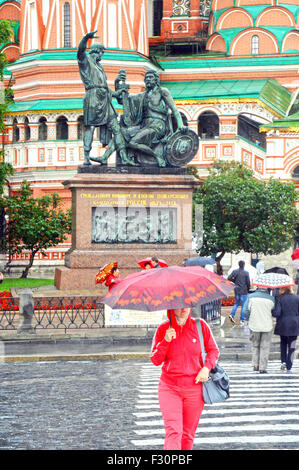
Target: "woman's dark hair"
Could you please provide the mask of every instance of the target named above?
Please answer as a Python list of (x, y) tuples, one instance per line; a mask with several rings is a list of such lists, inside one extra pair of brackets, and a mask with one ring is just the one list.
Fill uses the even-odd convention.
[(147, 262), (143, 265), (146, 266), (148, 265), (151, 266), (151, 263), (149, 262)]
[(117, 266), (116, 266), (112, 268), (111, 272), (112, 274), (119, 268)]

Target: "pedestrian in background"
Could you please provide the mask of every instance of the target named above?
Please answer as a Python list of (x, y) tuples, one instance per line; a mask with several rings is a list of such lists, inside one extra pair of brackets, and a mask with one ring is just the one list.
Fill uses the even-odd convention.
[(154, 269), (155, 268), (161, 268), (161, 266), (160, 266), (158, 258), (155, 256), (154, 255), (151, 259), (151, 263)]
[(270, 351), (273, 329), (273, 321), (272, 314), (275, 304), (274, 297), (268, 294), (268, 289), (258, 288), (255, 292), (249, 295), (244, 305), (244, 311), (245, 319), (248, 320), (248, 326), (250, 330), (250, 339), (252, 342), (252, 360), (253, 370), (262, 373), (267, 373), (267, 367)]
[(274, 307), (273, 316), (277, 319), (274, 334), (279, 335), (280, 339), (281, 365), (281, 369), (290, 372), (292, 367), (296, 345), (297, 336), (299, 335), (299, 296), (294, 294), (291, 287), (285, 287), (280, 290), (280, 294), (276, 298), (275, 309)]
[(119, 268), (116, 266), (114, 266), (111, 271), (111, 274), (106, 278), (105, 285), (108, 287), (109, 291), (117, 284), (122, 281), (120, 274)]
[(153, 340), (151, 359), (154, 365), (159, 366), (163, 363), (159, 386), (159, 402), (164, 422), (165, 432), (164, 450), (192, 450), (194, 437), (204, 405), (202, 394), (202, 383), (208, 380), (210, 371), (216, 364), (219, 355), (219, 351), (209, 326), (204, 320), (200, 320), (203, 333), (204, 344), (207, 354), (204, 364), (202, 358), (201, 347), (196, 322), (190, 315), (190, 307), (167, 311), (169, 320), (163, 323), (158, 327)]
[(239, 263), (239, 268), (235, 270), (228, 276), (228, 280), (234, 283), (236, 286), (234, 290), (235, 294), (236, 302), (229, 316), (230, 320), (235, 324), (235, 315), (237, 310), (240, 305), (241, 307), (240, 325), (244, 325), (244, 305), (247, 299), (250, 287), (250, 279), (248, 271), (244, 270), (245, 262), (240, 259)]
[(0, 270), (0, 285), (3, 281), (4, 277), (2, 272)]

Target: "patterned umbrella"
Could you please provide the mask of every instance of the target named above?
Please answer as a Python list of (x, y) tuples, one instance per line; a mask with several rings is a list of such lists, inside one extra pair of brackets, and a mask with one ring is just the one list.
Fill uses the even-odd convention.
[(129, 309), (147, 311), (151, 311), (189, 307), (206, 303), (220, 298), (227, 297), (235, 285), (224, 278), (199, 266), (191, 267), (185, 267), (173, 266), (162, 269), (154, 269), (131, 274), (129, 275), (102, 298), (102, 302), (116, 309)]
[(290, 276), (284, 274), (274, 273), (264, 273), (258, 275), (252, 284), (259, 287), (269, 288), (272, 289), (285, 287), (294, 286), (294, 282), (291, 278)]
[(111, 273), (113, 268), (118, 266), (118, 264), (117, 262), (114, 262), (107, 264), (102, 267), (97, 274), (95, 280), (95, 284), (101, 283), (102, 284), (107, 278)]

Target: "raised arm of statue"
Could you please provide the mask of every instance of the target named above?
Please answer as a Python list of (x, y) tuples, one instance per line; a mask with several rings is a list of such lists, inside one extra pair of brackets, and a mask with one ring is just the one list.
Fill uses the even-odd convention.
[(78, 60), (83, 60), (85, 56), (85, 52), (87, 47), (87, 43), (89, 39), (93, 38), (97, 38), (99, 36), (95, 36), (95, 35), (97, 31), (95, 31), (93, 32), (87, 33), (82, 39), (79, 44), (77, 52), (77, 56)]

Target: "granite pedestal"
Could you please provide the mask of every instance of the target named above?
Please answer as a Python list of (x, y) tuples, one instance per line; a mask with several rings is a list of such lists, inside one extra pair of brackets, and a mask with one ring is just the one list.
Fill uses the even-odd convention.
[(103, 286), (95, 286), (95, 276), (99, 269), (107, 263), (117, 261), (122, 277), (140, 270), (138, 260), (155, 255), (165, 260), (170, 265), (182, 265), (185, 258), (197, 255), (192, 250), (192, 193), (199, 183), (193, 176), (187, 174), (185, 168), (150, 169), (126, 167), (118, 168), (94, 165), (79, 167), (77, 175), (64, 182), (64, 186), (72, 191), (72, 247), (65, 255), (65, 266), (55, 269), (55, 286), (60, 290), (96, 287), (101, 293)]

